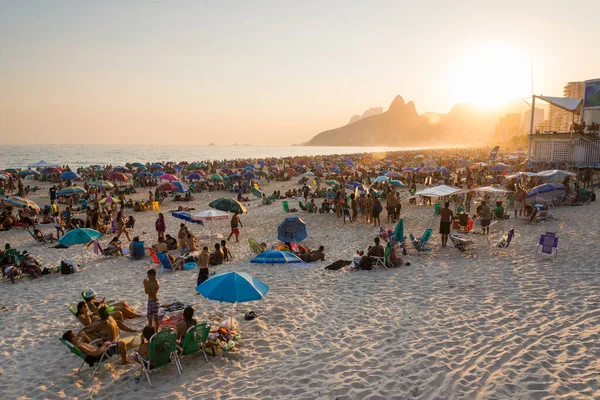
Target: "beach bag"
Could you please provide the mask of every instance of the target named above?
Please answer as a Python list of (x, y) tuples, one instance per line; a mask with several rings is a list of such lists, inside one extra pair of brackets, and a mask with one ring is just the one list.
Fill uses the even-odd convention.
[(63, 260), (61, 262), (61, 266), (60, 268), (61, 274), (70, 274), (74, 272), (72, 264), (67, 261)]

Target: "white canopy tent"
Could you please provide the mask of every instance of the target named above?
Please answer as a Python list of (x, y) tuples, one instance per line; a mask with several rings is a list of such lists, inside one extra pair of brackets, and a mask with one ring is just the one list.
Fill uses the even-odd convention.
[(420, 191), (418, 191), (413, 195), (406, 198), (408, 199), (413, 198), (418, 196), (435, 197), (441, 197), (450, 196), (458, 193), (462, 191), (462, 189), (450, 186), (444, 185), (438, 185), (440, 186), (427, 187)]
[(581, 112), (583, 101), (583, 99), (575, 98), (560, 97), (540, 96), (536, 96), (536, 97), (562, 109), (579, 115)]

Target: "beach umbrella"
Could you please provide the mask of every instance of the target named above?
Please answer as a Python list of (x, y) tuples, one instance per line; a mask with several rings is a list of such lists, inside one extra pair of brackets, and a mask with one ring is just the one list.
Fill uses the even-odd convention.
[(0, 174), (0, 179), (5, 180), (10, 178), (10, 176), (6, 174)]
[(215, 276), (207, 280), (195, 289), (207, 299), (221, 302), (238, 303), (263, 299), (269, 288), (265, 283), (243, 272), (237, 272), (233, 271)]
[(215, 181), (223, 181), (223, 179), (221, 175), (217, 174), (213, 174), (210, 178), (210, 180)]
[(117, 198), (114, 198), (110, 196), (104, 198), (98, 202), (101, 204), (119, 203), (121, 201)]
[(497, 163), (499, 164), (495, 164), (491, 169), (493, 171), (502, 171), (507, 170), (509, 166), (507, 164), (501, 163)]
[(111, 172), (108, 176), (109, 179), (119, 181), (125, 181), (129, 179), (124, 173), (114, 171), (116, 172)]
[(309, 171), (305, 172), (301, 175), (303, 176), (308, 176), (306, 177), (313, 176), (316, 175), (313, 172)]
[(61, 173), (59, 176), (60, 179), (76, 179), (80, 176), (75, 173), (71, 171), (68, 171)]
[(230, 175), (234, 173), (235, 172), (231, 169), (229, 168), (225, 168), (220, 170), (221, 172), (227, 175)]
[(163, 169), (163, 165), (160, 163), (155, 163), (151, 164), (151, 169), (158, 169), (162, 170)]
[(324, 182), (328, 185), (333, 186), (341, 184), (336, 180), (330, 179), (331, 180), (327, 180)]
[(191, 173), (193, 174), (189, 174), (187, 177), (188, 180), (198, 180), (203, 178), (203, 176), (199, 173)]
[(406, 173), (415, 172), (417, 171), (417, 169), (412, 167), (407, 167), (402, 170), (402, 172)]
[(222, 211), (226, 212), (237, 213), (243, 214), (241, 213), (247, 213), (245, 206), (236, 200), (231, 198), (219, 198), (209, 203), (209, 207)]
[(176, 218), (181, 219), (188, 222), (197, 224), (204, 225), (203, 221), (201, 220), (194, 220), (192, 214), (188, 211), (175, 211), (171, 213), (172, 217)]
[(142, 165), (142, 166), (135, 167), (139, 170), (142, 171), (146, 171), (148, 168), (147, 167)]
[(442, 168), (438, 168), (437, 171), (438, 172), (445, 174), (448, 174), (452, 172), (447, 168), (443, 167)]
[(164, 174), (160, 175), (160, 177), (161, 180), (175, 181), (180, 180), (177, 177), (171, 174)]
[(34, 209), (38, 212), (40, 211), (40, 207), (34, 202), (28, 199), (16, 196), (12, 196), (1, 200), (4, 202), (10, 204), (14, 206), (25, 208), (29, 208), (30, 207)]
[(183, 167), (179, 165), (175, 165), (177, 166), (174, 166), (174, 169), (178, 172), (180, 172), (183, 168)]
[(268, 174), (266, 172), (262, 171), (258, 171), (256, 174), (256, 175), (261, 176), (268, 177)]
[(359, 191), (364, 191), (366, 190), (363, 184), (355, 181), (353, 181), (346, 183), (344, 186), (349, 189), (351, 190), (355, 190), (357, 187)]
[(176, 192), (181, 193), (189, 192), (189, 187), (183, 183), (179, 181), (173, 181), (175, 182), (171, 182), (171, 184), (177, 187)]
[(210, 236), (212, 236), (212, 220), (221, 220), (229, 218), (229, 214), (225, 212), (218, 210), (205, 210), (192, 214), (192, 219), (200, 221), (211, 221), (210, 226)]
[(299, 217), (288, 217), (283, 220), (278, 227), (278, 239), (283, 242), (288, 241), (300, 242), (308, 237), (306, 225)]
[(391, 180), (390, 179), (389, 184), (399, 187), (405, 187), (405, 184), (398, 180)]
[(170, 182), (165, 182), (157, 187), (157, 190), (160, 191), (175, 191), (179, 188)]
[(260, 199), (262, 198), (262, 193), (259, 189), (254, 186), (251, 189), (253, 195)]
[(117, 166), (112, 169), (115, 171), (123, 172), (127, 172), (130, 170), (127, 167), (123, 166)]
[(537, 173), (537, 177), (538, 176), (542, 177), (545, 182), (550, 182), (561, 183), (566, 176), (576, 176), (576, 174), (568, 171), (562, 170), (545, 170)]
[(255, 179), (257, 178), (255, 174), (251, 172), (248, 172), (244, 174), (244, 178), (249, 179)]
[(286, 174), (291, 175), (296, 174), (296, 170), (293, 168), (289, 167), (284, 170), (284, 171)]
[(380, 183), (389, 181), (389, 178), (386, 176), (379, 176), (373, 180), (373, 183)]
[(250, 261), (251, 263), (274, 264), (297, 263), (301, 263), (302, 261), (299, 257), (291, 253), (286, 251), (276, 250), (271, 250), (262, 253), (258, 255)]
[(257, 163), (262, 166), (264, 166), (262, 167), (266, 166), (266, 162), (263, 160), (258, 160)]
[(81, 194), (86, 192), (83, 188), (75, 186), (71, 186), (60, 190), (55, 193), (58, 195), (64, 195)]
[(154, 171), (153, 173), (152, 171), (152, 176), (156, 177), (160, 177), (160, 176), (164, 175), (164, 172), (160, 171)]
[(16, 169), (12, 168), (9, 168), (5, 169), (5, 171), (11, 174), (16, 174), (19, 172)]
[(113, 188), (114, 186), (111, 182), (105, 181), (93, 181), (88, 183), (90, 184), (88, 185), (102, 188)]
[(255, 167), (251, 164), (247, 165), (244, 168), (244, 170), (249, 171), (254, 171), (255, 169)]
[(421, 168), (419, 168), (418, 172), (423, 173), (432, 173), (437, 172), (437, 168), (433, 166), (425, 166)]
[(534, 202), (536, 199), (549, 199), (564, 195), (566, 191), (566, 187), (564, 185), (555, 183), (547, 183), (535, 187), (528, 191), (526, 198)]
[[(102, 237), (101, 233), (95, 230), (87, 228), (77, 228), (68, 232), (64, 235), (57, 241), (64, 246), (70, 246), (78, 244), (84, 245)], [(82, 265), (84, 264), (83, 245), (81, 251), (82, 261)]]
[(404, 233), (403, 220), (401, 217), (398, 222), (395, 228), (393, 233), (396, 241), (402, 243), (404, 243)]
[(36, 171), (28, 169), (29, 170), (26, 170), (19, 172), (19, 175), (24, 176), (32, 175), (36, 175), (40, 174)]
[(135, 162), (131, 164), (133, 166), (137, 168), (146, 168), (144, 164), (137, 162)]
[(386, 173), (385, 174), (386, 177), (395, 178), (401, 177), (404, 175), (399, 172), (395, 171), (390, 171)]
[(331, 172), (335, 173), (339, 173), (342, 171), (339, 168), (335, 167), (334, 167), (330, 169)]
[(138, 176), (142, 177), (151, 176), (152, 176), (151, 173), (150, 173), (146, 171), (141, 171), (143, 172), (138, 173)]

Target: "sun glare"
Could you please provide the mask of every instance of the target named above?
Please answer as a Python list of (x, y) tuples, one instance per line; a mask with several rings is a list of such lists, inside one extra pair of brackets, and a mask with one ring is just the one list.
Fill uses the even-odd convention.
[(457, 63), (456, 68), (452, 76), (455, 98), (455, 102), (470, 102), (482, 108), (487, 109), (499, 106), (509, 101), (528, 96), (530, 92), (530, 63), (525, 54), (514, 48), (497, 46), (483, 48), (469, 52)]

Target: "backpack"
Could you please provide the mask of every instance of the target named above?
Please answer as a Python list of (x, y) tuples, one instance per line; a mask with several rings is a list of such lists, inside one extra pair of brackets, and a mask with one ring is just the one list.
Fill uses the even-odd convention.
[(68, 263), (64, 260), (63, 261), (62, 259), (60, 268), (61, 274), (70, 274), (73, 272), (72, 269), (72, 265)]

